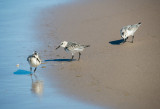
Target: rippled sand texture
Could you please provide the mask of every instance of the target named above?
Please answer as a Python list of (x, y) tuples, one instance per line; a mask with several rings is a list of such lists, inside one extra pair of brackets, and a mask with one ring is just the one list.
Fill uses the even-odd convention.
[[(47, 61), (49, 72), (45, 74), (53, 81), (53, 86), (58, 87), (60, 92), (65, 94), (66, 96), (74, 98), (101, 106), (105, 107), (109, 106), (118, 109), (156, 109), (160, 108), (160, 48), (159, 23), (160, 15), (160, 1), (156, 0), (87, 0), (83, 0), (76, 3), (64, 5), (57, 7), (53, 7), (46, 9), (40, 13), (38, 24), (38, 30), (41, 31), (39, 35), (43, 38), (45, 37), (46, 49), (44, 52), (46, 53), (45, 57)], [(71, 58), (71, 54), (68, 54), (62, 49), (55, 51), (56, 46), (63, 40), (70, 41), (75, 41), (84, 44), (89, 44), (92, 46), (86, 49), (82, 54), (80, 61), (69, 62), (65, 59)], [(142, 24), (135, 34), (134, 43), (126, 42), (125, 44), (119, 45), (120, 39), (120, 29), (126, 25), (138, 23), (138, 22), (142, 22)], [(78, 54), (74, 56), (78, 59)], [(56, 73), (53, 69), (57, 69)]]

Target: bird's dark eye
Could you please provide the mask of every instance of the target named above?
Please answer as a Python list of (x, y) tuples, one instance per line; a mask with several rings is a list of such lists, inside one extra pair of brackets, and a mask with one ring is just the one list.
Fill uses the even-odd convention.
[(124, 32), (122, 32), (122, 35), (124, 35)]

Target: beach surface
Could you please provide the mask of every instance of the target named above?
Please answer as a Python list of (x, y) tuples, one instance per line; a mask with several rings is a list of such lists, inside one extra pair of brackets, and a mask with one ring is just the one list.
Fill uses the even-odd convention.
[[(160, 51), (160, 33), (159, 29), (160, 21), (159, 23), (160, 15), (160, 1), (156, 0), (80, 0), (76, 2), (55, 7), (47, 8), (40, 13), (39, 19), (37, 25), (35, 26), (39, 32), (37, 34), (45, 44), (45, 50), (43, 50), (43, 58), (46, 59), (47, 67), (45, 75), (49, 77), (52, 82), (52, 86), (58, 88), (59, 92), (71, 98), (79, 100), (88, 103), (94, 104), (98, 106), (101, 106), (105, 109), (108, 107), (116, 109), (160, 109)], [(90, 47), (85, 49), (82, 53), (80, 61), (67, 62), (71, 57), (71, 53), (67, 53), (61, 48), (55, 51), (55, 48), (63, 41), (77, 42), (81, 44), (91, 45)], [(120, 29), (124, 26), (137, 23), (142, 22), (142, 24), (136, 32), (135, 35), (134, 43), (128, 42), (132, 39), (129, 38), (127, 43), (121, 44)], [(78, 54), (76, 54), (74, 59), (78, 59)]]
[(39, 13), (44, 9), (51, 6), (57, 6), (61, 4), (65, 4), (70, 3), (70, 0), (13, 0), (15, 1), (0, 0), (0, 47), (1, 51), (0, 54), (0, 109), (58, 109), (69, 109), (77, 107), (73, 109), (99, 109), (98, 106), (88, 104), (71, 98), (60, 93), (57, 88), (53, 87), (48, 78), (43, 74), (47, 73), (45, 69), (48, 67), (46, 65), (42, 57), (42, 65), (38, 66), (35, 74), (31, 76), (30, 67), (27, 61), (27, 57), (35, 51), (37, 51), (41, 57), (40, 50), (44, 50), (42, 41), (36, 36), (36, 32), (34, 28), (35, 22)]

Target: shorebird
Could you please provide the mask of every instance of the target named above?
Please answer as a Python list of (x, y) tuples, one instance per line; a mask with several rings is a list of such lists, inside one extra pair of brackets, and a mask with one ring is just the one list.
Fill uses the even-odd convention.
[(90, 47), (90, 45), (81, 45), (75, 42), (70, 42), (64, 41), (62, 42), (61, 43), (56, 49), (60, 48), (58, 47), (63, 47), (66, 52), (70, 52), (72, 55), (71, 61), (72, 59), (73, 61), (74, 55), (74, 54), (78, 52), (79, 54), (78, 62), (80, 59), (81, 53), (79, 52), (81, 52), (85, 49), (83, 48)]
[(30, 71), (32, 71), (32, 67), (35, 67), (34, 72), (36, 71), (38, 65), (39, 66), (41, 63), (41, 59), (39, 57), (38, 53), (35, 51), (32, 55), (28, 56), (27, 60), (30, 65)]
[(129, 25), (124, 27), (120, 30), (121, 37), (124, 39), (123, 43), (125, 43), (129, 36), (132, 36), (132, 40), (131, 43), (133, 43), (134, 35), (134, 34), (141, 24), (141, 22), (138, 23), (133, 25)]

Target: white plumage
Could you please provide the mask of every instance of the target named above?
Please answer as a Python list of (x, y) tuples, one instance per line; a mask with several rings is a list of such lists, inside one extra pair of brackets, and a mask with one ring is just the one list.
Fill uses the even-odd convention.
[(123, 44), (125, 41), (126, 43), (126, 39), (127, 40), (129, 36), (132, 36), (132, 41), (131, 41), (133, 44), (134, 34), (141, 24), (141, 21), (140, 23), (132, 25), (130, 25), (123, 27), (120, 31), (121, 36), (124, 40)]
[(61, 42), (61, 43), (56, 49), (60, 48), (58, 47), (63, 47), (66, 52), (70, 52), (72, 55), (72, 61), (74, 57), (74, 54), (78, 52), (79, 53), (79, 57), (78, 60), (80, 60), (80, 55), (81, 55), (80, 51), (81, 53), (84, 49), (85, 48), (90, 46), (88, 45), (81, 45), (75, 42), (69, 42), (65, 41)]
[(32, 71), (32, 67), (35, 67), (34, 73), (35, 72), (37, 68), (41, 63), (41, 59), (39, 57), (38, 53), (35, 51), (32, 55), (28, 56), (27, 60), (30, 66), (30, 71)]

